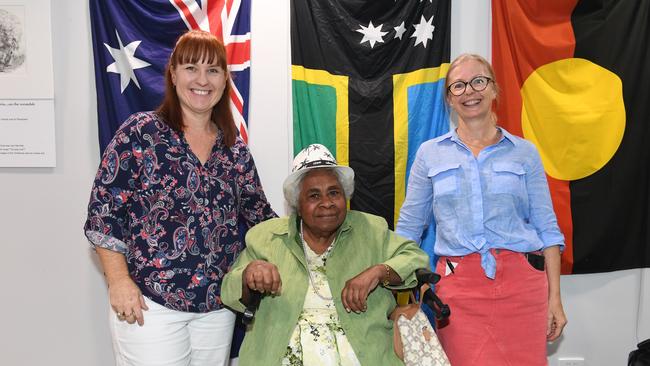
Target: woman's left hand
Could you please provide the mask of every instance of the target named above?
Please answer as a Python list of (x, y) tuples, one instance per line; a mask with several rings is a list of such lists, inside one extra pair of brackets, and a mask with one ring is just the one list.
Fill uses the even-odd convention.
[(549, 302), (548, 314), (547, 333), (547, 340), (552, 341), (556, 340), (561, 334), (564, 328), (567, 323), (567, 319), (563, 309), (562, 303), (560, 299), (550, 299)]
[(343, 305), (348, 312), (353, 311), (356, 313), (367, 311), (367, 305), (366, 300), (369, 293), (378, 286), (386, 271), (382, 265), (376, 265), (369, 268), (346, 282), (341, 295)]

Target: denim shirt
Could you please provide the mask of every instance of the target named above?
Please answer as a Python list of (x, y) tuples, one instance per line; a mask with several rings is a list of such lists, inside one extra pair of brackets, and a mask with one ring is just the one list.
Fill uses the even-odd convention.
[(558, 227), (541, 159), (534, 145), (499, 128), (503, 136), (496, 144), (486, 147), (475, 157), (470, 150), (459, 138), (455, 130), (424, 143), (418, 150), (410, 173), (406, 198), (401, 210), (396, 229), (397, 233), (419, 243), (423, 231), (433, 219), (436, 225), (434, 253), (440, 256), (461, 256), (480, 252), (482, 266), (488, 278), (494, 279), (497, 264), (489, 250), (493, 248), (524, 252), (538, 251), (554, 245), (560, 245), (564, 249), (564, 238)]

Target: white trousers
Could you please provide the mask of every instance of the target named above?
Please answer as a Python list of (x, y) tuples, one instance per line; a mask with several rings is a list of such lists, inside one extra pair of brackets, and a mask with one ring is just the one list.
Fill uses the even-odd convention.
[(111, 309), (109, 313), (109, 325), (112, 335), (116, 366), (228, 366), (233, 331), (235, 320), (235, 314), (228, 309), (224, 309), (207, 313), (189, 313), (168, 309), (144, 297), (149, 310), (144, 311), (144, 324), (141, 328), (137, 323), (131, 324), (118, 320), (115, 312)]

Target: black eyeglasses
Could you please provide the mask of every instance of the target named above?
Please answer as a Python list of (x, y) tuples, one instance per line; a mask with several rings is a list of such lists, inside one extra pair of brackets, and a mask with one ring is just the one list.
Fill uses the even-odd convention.
[(492, 79), (488, 77), (484, 76), (476, 76), (468, 82), (462, 81), (457, 81), (449, 85), (448, 90), (451, 94), (455, 96), (459, 96), (465, 93), (467, 85), (470, 85), (473, 90), (477, 92), (485, 90)]

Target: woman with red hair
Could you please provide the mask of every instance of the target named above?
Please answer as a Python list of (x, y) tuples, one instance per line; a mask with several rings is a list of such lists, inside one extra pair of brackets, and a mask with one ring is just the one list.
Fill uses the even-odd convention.
[(166, 89), (163, 102), (157, 111), (135, 113), (124, 122), (105, 151), (93, 186), (84, 231), (97, 252), (107, 280), (111, 307), (110, 322), (117, 365), (225, 365), (228, 361), (235, 316), (230, 310), (224, 308), (220, 300), (222, 279), (243, 247), (240, 237), (240, 224), (250, 227), (275, 215), (266, 199), (249, 150), (237, 134), (229, 106), (230, 82), (224, 45), (209, 32), (194, 30), (181, 35), (172, 53), (165, 74)]

